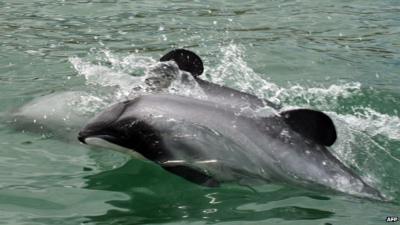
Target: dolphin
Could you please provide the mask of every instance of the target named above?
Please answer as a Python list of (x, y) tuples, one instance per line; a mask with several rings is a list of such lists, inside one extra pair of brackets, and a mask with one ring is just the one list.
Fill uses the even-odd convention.
[(79, 132), (78, 139), (85, 144), (110, 148), (130, 154), (138, 158), (155, 163), (164, 169), (193, 183), (210, 187), (214, 187), (226, 182), (246, 183), (250, 181), (265, 183), (273, 182), (317, 190), (331, 190), (357, 196), (383, 200), (384, 196), (336, 158), (327, 148), (336, 141), (336, 132), (333, 122), (326, 114), (315, 110), (303, 109), (289, 110), (263, 117), (243, 113), (237, 108), (228, 105), (176, 95), (160, 94), (138, 96), (134, 99), (114, 104), (93, 118)]

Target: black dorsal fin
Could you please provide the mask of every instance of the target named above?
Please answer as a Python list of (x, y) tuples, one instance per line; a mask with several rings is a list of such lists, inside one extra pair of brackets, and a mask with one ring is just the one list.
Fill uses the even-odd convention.
[(196, 184), (208, 187), (216, 187), (220, 186), (220, 183), (216, 180), (210, 176), (197, 170), (184, 165), (175, 165), (171, 166), (169, 165), (167, 166), (162, 166), (164, 169), (187, 180)]
[(173, 60), (178, 66), (180, 70), (183, 70), (189, 72), (194, 76), (198, 76), (202, 74), (204, 69), (203, 67), (203, 63), (200, 57), (198, 56), (194, 53), (188, 50), (182, 49), (176, 49), (169, 52), (160, 58), (161, 62), (165, 61), (169, 61)]
[(305, 137), (309, 138), (322, 145), (331, 146), (336, 140), (337, 136), (335, 127), (333, 122), (330, 117), (322, 112), (308, 109), (296, 109), (285, 111), (280, 113), (285, 122), (295, 131)]

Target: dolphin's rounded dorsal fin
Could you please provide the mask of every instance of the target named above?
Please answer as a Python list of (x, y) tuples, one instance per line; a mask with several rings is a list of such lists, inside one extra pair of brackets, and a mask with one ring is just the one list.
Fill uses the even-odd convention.
[(188, 50), (184, 49), (176, 49), (169, 52), (160, 58), (161, 62), (165, 61), (169, 61), (173, 60), (178, 66), (180, 70), (183, 70), (189, 72), (194, 76), (198, 76), (202, 74), (204, 69), (203, 64), (203, 63), (200, 57), (194, 53)]
[(295, 109), (281, 112), (280, 114), (284, 120), (293, 130), (302, 135), (313, 140), (318, 143), (326, 146), (330, 146), (336, 141), (337, 137), (336, 130), (333, 122), (330, 117), (322, 112), (314, 110), (306, 109)]

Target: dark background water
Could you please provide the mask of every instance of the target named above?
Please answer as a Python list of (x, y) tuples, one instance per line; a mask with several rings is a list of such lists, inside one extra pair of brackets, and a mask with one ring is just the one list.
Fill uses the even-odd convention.
[[(333, 118), (338, 129), (339, 139), (332, 149), (339, 158), (380, 189), (391, 199), (390, 204), (340, 195), (315, 193), (290, 187), (266, 185), (253, 190), (244, 187), (229, 185), (214, 189), (198, 187), (163, 171), (153, 165), (103, 151), (92, 151), (76, 143), (63, 142), (55, 138), (12, 130), (6, 123), (0, 123), (0, 224), (131, 224), (140, 223), (199, 224), (210, 223), (233, 224), (243, 223), (268, 224), (383, 224), (387, 216), (399, 216), (400, 111), (400, 3), (396, 1), (282, 1), (28, 1), (0, 1), (0, 109), (5, 113), (22, 105), (32, 99), (52, 93), (73, 90), (88, 91), (98, 98), (113, 85), (124, 91), (123, 82), (130, 81), (129, 70), (140, 71), (146, 63), (133, 64), (139, 59), (156, 60), (170, 49), (184, 47), (196, 51), (205, 61), (207, 79), (251, 92), (287, 107), (304, 107), (321, 109)], [(122, 94), (114, 90), (109, 95)]]

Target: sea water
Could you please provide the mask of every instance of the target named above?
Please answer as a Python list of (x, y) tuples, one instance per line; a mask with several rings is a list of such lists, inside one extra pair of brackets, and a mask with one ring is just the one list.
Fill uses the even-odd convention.
[[(0, 1), (0, 109), (2, 120), (0, 127), (0, 224), (286, 224), (384, 224), (387, 216), (400, 217), (400, 105), (400, 2), (392, 0), (379, 1), (359, 0), (327, 2), (303, 1), (123, 1), (112, 0), (84, 1), (16, 1)], [(132, 98), (146, 90), (143, 79), (149, 75), (160, 57), (174, 48), (185, 48), (196, 52), (204, 61), (205, 71), (201, 78), (257, 95), (281, 106), (281, 110), (297, 108), (309, 108), (323, 111), (333, 119), (338, 132), (338, 140), (330, 150), (343, 162), (389, 198), (387, 203), (332, 193), (320, 193), (274, 184), (268, 184), (250, 188), (238, 185), (224, 185), (218, 188), (207, 188), (198, 186), (166, 172), (154, 165), (103, 149), (91, 149), (74, 141), (61, 139), (48, 133), (34, 133), (12, 127), (6, 115), (33, 100), (60, 93), (85, 93), (75, 98), (60, 95), (58, 105), (65, 105), (66, 111), (89, 117), (114, 102)], [(201, 90), (176, 80), (170, 87), (169, 92), (201, 98)], [(57, 104), (49, 104), (42, 107), (44, 111)]]

